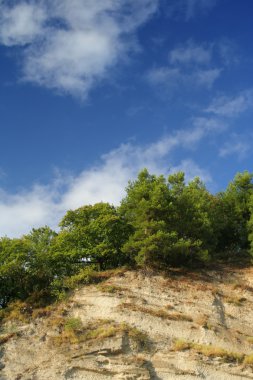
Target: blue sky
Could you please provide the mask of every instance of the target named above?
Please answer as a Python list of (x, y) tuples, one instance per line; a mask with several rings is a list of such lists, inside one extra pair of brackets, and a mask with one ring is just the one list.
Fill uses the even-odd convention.
[(187, 180), (199, 175), (213, 193), (222, 190), (238, 171), (252, 170), (253, 155), (252, 151), (253, 75), (252, 24), (253, 0), (19, 0), (0, 0), (0, 129), (1, 133), (0, 168), (0, 236), (20, 236), (32, 228), (47, 224), (54, 228), (66, 210), (101, 201), (118, 204), (129, 179), (134, 179), (140, 168), (147, 167), (151, 172), (166, 174), (180, 170), (185, 171)]

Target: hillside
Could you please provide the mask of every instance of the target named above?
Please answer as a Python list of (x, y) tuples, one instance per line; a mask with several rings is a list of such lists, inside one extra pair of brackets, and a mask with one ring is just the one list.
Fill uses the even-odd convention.
[(205, 272), (185, 272), (181, 270), (174, 270), (165, 275), (140, 271), (123, 271), (99, 284), (86, 286), (76, 289), (71, 298), (52, 309), (38, 309), (36, 318), (28, 323), (9, 321), (5, 326), (1, 336), (1, 380), (95, 379), (137, 379), (141, 380), (156, 379), (253, 379), (252, 367), (253, 357), (250, 356), (253, 351), (252, 313), (253, 291), (253, 268), (244, 269), (222, 268)]

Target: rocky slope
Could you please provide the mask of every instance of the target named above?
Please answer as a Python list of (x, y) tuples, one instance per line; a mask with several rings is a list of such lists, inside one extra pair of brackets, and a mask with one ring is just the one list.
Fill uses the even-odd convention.
[(227, 268), (222, 270), (195, 272), (172, 271), (165, 276), (141, 272), (123, 272), (98, 285), (86, 286), (76, 290), (71, 298), (51, 312), (40, 311), (36, 319), (27, 324), (8, 323), (0, 338), (0, 380), (38, 380), (85, 379), (89, 380), (118, 379), (126, 380), (171, 379), (234, 379), (253, 379), (253, 328), (252, 304), (253, 300), (253, 269), (239, 269)]

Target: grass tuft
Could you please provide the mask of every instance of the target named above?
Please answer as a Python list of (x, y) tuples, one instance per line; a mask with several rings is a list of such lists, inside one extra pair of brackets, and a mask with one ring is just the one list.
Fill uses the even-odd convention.
[(130, 303), (122, 303), (119, 308), (128, 309), (129, 309), (133, 311), (137, 311), (157, 317), (163, 319), (165, 319), (177, 321), (184, 321), (191, 322), (193, 321), (192, 317), (189, 316), (185, 314), (177, 312), (169, 313), (166, 310), (162, 309), (153, 309), (141, 306), (136, 304)]
[(210, 358), (215, 358), (219, 357), (225, 362), (231, 362), (242, 363), (245, 359), (245, 355), (240, 353), (231, 352), (226, 350), (222, 348), (211, 345), (204, 345), (179, 339), (174, 342), (173, 350), (176, 351), (190, 350), (191, 349), (198, 353)]

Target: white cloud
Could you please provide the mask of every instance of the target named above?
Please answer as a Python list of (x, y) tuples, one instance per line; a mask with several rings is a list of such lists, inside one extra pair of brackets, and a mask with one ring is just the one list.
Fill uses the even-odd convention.
[(183, 14), (186, 21), (188, 21), (194, 18), (198, 15), (201, 14), (205, 14), (209, 12), (216, 4), (218, 0), (176, 0), (172, 1), (169, 7), (168, 13), (172, 16), (176, 14)]
[(219, 152), (219, 156), (224, 158), (233, 155), (237, 156), (238, 159), (241, 160), (245, 158), (249, 152), (251, 148), (251, 144), (249, 142), (251, 139), (251, 137), (247, 139), (247, 138), (248, 137), (235, 134), (231, 136), (230, 140), (225, 143), (220, 149)]
[(233, 97), (223, 96), (216, 98), (211, 104), (205, 111), (211, 113), (222, 116), (228, 117), (232, 117), (237, 116), (243, 112), (253, 108), (253, 89), (243, 91), (236, 96)]
[[(79, 207), (85, 204), (92, 204), (102, 201), (118, 204), (124, 195), (124, 191), (129, 179), (134, 179), (140, 169), (147, 167), (151, 173), (162, 174), (168, 174), (171, 165), (174, 160), (173, 155), (175, 150), (185, 150), (190, 151), (205, 137), (210, 133), (216, 132), (207, 121), (202, 120), (190, 129), (178, 131), (155, 142), (145, 146), (134, 145), (130, 143), (124, 144), (101, 157), (101, 161), (98, 165), (85, 170), (76, 176), (58, 175), (52, 183), (47, 186), (36, 185), (30, 189), (24, 190), (16, 194), (9, 194), (0, 190), (0, 236), (19, 236), (28, 232), (32, 227), (39, 227), (47, 224), (54, 228), (67, 210)], [(185, 160), (177, 167), (187, 171), (187, 179), (195, 175), (201, 176), (205, 180), (210, 180), (208, 173), (197, 166), (193, 161)]]
[(202, 132), (206, 134), (211, 133), (220, 133), (226, 131), (226, 130), (228, 127), (227, 123), (222, 120), (218, 118), (197, 117), (195, 117), (193, 121), (193, 125), (195, 126), (195, 131), (199, 130), (204, 131)]
[(5, 5), (0, 5), (1, 14), (0, 19), (0, 41), (6, 45), (25, 45), (23, 52), (23, 79), (56, 90), (78, 96), (85, 97), (96, 82), (104, 78), (111, 67), (120, 61), (129, 50), (133, 49), (131, 39), (137, 28), (145, 22), (157, 10), (158, 0), (144, 0), (140, 2), (133, 0), (75, 0), (29, 0), (23, 0), (19, 4)]
[(146, 78), (151, 85), (159, 86), (173, 92), (178, 89), (182, 90), (182, 87), (194, 89), (197, 88), (202, 88), (211, 89), (216, 80), (221, 76), (222, 68), (212, 66), (213, 56), (214, 44), (198, 44), (191, 40), (189, 40), (182, 44), (176, 47), (169, 52), (168, 57), (169, 63), (166, 65), (155, 67), (148, 71)]
[(214, 82), (218, 79), (222, 71), (222, 70), (218, 68), (212, 69), (206, 69), (194, 68), (187, 71), (178, 67), (172, 67), (164, 66), (151, 69), (147, 74), (146, 77), (149, 83), (153, 85), (165, 88), (171, 91), (178, 89), (182, 90), (182, 86), (194, 88), (204, 88), (209, 89), (213, 86)]
[(186, 18), (188, 20), (192, 18), (197, 14), (200, 12), (201, 13), (205, 13), (209, 11), (216, 5), (217, 1), (218, 0), (184, 0), (181, 2), (185, 4)]
[(208, 87), (206, 88), (211, 88), (216, 80), (218, 79), (222, 71), (222, 69), (214, 68), (216, 69), (212, 69), (202, 70), (196, 71), (195, 75), (193, 76), (193, 80), (195, 80), (198, 84)]
[(206, 64), (210, 62), (212, 53), (210, 47), (206, 47), (202, 45), (199, 45), (192, 41), (188, 41), (187, 43), (176, 48), (169, 52), (169, 59), (170, 63), (174, 64), (177, 63), (186, 64), (193, 63), (202, 64)]
[(24, 45), (30, 43), (40, 35), (43, 31), (43, 24), (46, 19), (46, 13), (44, 8), (39, 4), (36, 7), (30, 3), (23, 2), (13, 7), (9, 7), (4, 5), (0, 5), (1, 14), (0, 19), (0, 42), (5, 45), (9, 46), (16, 45)]

